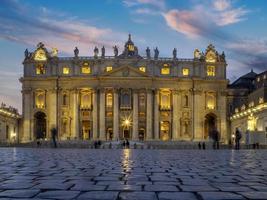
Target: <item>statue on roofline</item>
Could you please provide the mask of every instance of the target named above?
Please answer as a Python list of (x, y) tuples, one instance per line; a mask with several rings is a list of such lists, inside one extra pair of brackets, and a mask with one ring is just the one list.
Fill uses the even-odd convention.
[(25, 57), (26, 60), (29, 56), (29, 53), (27, 48), (24, 53)]
[(105, 47), (103, 46), (101, 50), (101, 57), (104, 58), (105, 56)]
[(116, 45), (113, 47), (114, 51), (114, 56), (117, 57), (118, 55), (118, 47)]
[(149, 47), (147, 47), (146, 50), (146, 56), (149, 60), (151, 57), (151, 55)]
[(155, 50), (154, 48), (154, 59), (158, 59), (159, 53), (159, 51), (157, 47), (156, 48)]
[(99, 51), (97, 47), (95, 45), (94, 52), (94, 57), (98, 57)]
[(175, 47), (173, 50), (173, 59), (177, 59), (177, 49)]
[(79, 53), (79, 49), (76, 47), (75, 46), (74, 53), (75, 57), (78, 57)]

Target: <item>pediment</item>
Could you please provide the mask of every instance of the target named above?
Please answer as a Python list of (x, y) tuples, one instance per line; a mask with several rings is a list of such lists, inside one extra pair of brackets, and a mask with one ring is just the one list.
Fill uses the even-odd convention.
[(106, 72), (101, 76), (118, 77), (148, 77), (147, 73), (143, 72), (138, 69), (134, 68), (135, 67), (123, 66), (125, 67), (120, 67), (108, 72)]

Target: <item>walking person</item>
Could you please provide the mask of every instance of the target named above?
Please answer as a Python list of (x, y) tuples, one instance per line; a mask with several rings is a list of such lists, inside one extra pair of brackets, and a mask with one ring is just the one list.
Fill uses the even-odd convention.
[(242, 137), (241, 131), (237, 128), (236, 127), (235, 138), (235, 149), (238, 150), (240, 149), (240, 141)]
[(215, 126), (214, 126), (212, 130), (211, 131), (210, 135), (213, 140), (213, 149), (219, 149), (220, 134), (218, 130), (217, 130)]
[(53, 126), (51, 130), (52, 141), (53, 143), (54, 148), (57, 148), (57, 144), (56, 140), (57, 134), (57, 130), (55, 126)]

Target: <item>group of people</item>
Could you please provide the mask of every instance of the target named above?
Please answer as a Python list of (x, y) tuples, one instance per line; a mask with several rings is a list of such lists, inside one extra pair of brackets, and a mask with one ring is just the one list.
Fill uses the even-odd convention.
[(126, 149), (124, 148), (129, 149), (130, 147), (130, 143), (128, 139), (124, 139), (126, 140), (123, 140), (122, 145), (123, 148)]

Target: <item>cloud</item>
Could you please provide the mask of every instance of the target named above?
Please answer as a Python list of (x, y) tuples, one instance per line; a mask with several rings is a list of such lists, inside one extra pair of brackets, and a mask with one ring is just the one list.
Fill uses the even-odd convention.
[(222, 11), (227, 9), (231, 7), (231, 4), (229, 0), (214, 0), (213, 2), (213, 6), (215, 10)]
[(156, 11), (152, 9), (146, 8), (139, 8), (134, 11), (136, 14), (152, 15), (158, 15), (161, 13), (158, 11)]
[(155, 8), (157, 8), (163, 10), (165, 9), (165, 0), (123, 0), (123, 4), (128, 7), (141, 6), (151, 6)]
[(117, 32), (107, 28), (99, 28), (79, 19), (67, 16), (61, 13), (54, 12), (44, 7), (39, 8), (36, 12), (32, 7), (19, 4), (19, 2), (14, 0), (8, 1), (3, 0), (0, 4), (4, 4), (0, 13), (0, 38), (29, 45), (36, 45), (39, 41), (43, 41), (47, 45), (51, 47), (57, 47), (59, 51), (63, 51), (66, 53), (72, 54), (75, 46), (79, 47), (82, 53), (87, 53), (95, 47), (93, 46), (100, 46), (104, 45), (109, 48), (108, 52), (112, 51), (111, 47), (115, 45), (120, 45), (123, 43), (122, 38), (125, 38), (126, 33)]
[[(229, 5), (225, 5), (220, 1), (214, 1), (216, 2), (220, 2), (216, 9), (213, 7), (209, 7), (201, 5), (198, 5), (189, 10), (185, 10), (173, 9), (162, 13), (163, 16), (168, 26), (174, 30), (192, 38), (193, 37), (203, 36), (204, 34), (218, 30), (220, 26), (225, 26), (239, 22), (245, 19), (244, 15), (248, 13), (249, 11), (242, 8), (233, 8)], [(219, 6), (220, 4), (220, 9), (218, 12)]]

